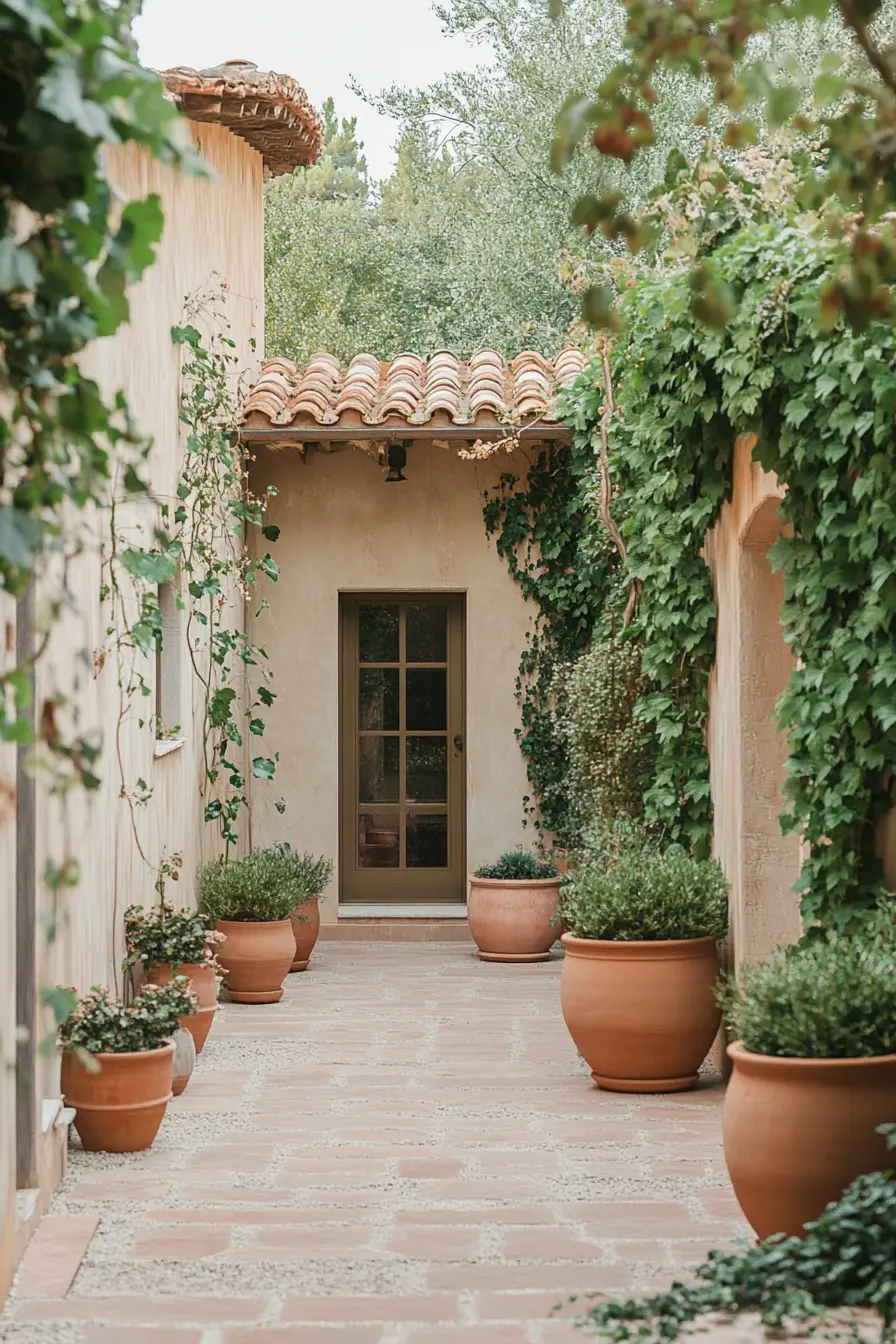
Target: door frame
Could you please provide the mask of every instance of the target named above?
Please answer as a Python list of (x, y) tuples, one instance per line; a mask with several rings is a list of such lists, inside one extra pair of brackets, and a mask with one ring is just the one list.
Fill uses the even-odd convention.
[[(339, 591), (339, 790), (339, 854), (338, 879), (340, 904), (389, 904), (393, 905), (466, 903), (467, 796), (466, 687), (466, 591), (454, 589), (353, 589)], [(444, 602), (448, 609), (447, 681), (448, 685), (448, 718), (447, 723), (448, 777), (447, 800), (449, 865), (447, 869), (361, 868), (358, 862), (357, 820), (360, 807), (357, 794), (358, 768), (357, 738), (358, 667), (356, 639), (358, 606), (369, 602), (404, 603), (413, 602)], [(404, 807), (401, 799), (398, 804), (368, 804), (371, 811)], [(459, 734), (463, 746), (458, 750), (452, 739)], [(411, 810), (428, 811), (423, 802)], [(420, 873), (416, 881), (406, 875)]]

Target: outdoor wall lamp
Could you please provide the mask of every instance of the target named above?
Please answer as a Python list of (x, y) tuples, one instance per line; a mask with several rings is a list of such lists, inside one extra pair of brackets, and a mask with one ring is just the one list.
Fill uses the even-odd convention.
[(388, 465), (388, 471), (385, 479), (386, 483), (401, 482), (407, 480), (402, 471), (407, 461), (407, 446), (403, 444), (393, 444), (389, 446), (387, 459)]

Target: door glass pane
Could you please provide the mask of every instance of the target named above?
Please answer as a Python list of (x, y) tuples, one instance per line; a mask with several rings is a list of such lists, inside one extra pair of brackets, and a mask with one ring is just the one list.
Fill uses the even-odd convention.
[(400, 834), (398, 813), (390, 811), (383, 812), (362, 813), (359, 818), (358, 835), (358, 852), (359, 866), (363, 868), (398, 868), (400, 857)]
[(418, 668), (406, 670), (406, 726), (408, 730), (444, 731), (447, 727), (447, 669), (426, 669)]
[(359, 659), (360, 663), (381, 662), (399, 662), (399, 607), (395, 605), (364, 604), (359, 607), (358, 615), (359, 631)]
[(363, 730), (386, 731), (397, 731), (399, 727), (399, 669), (385, 669), (363, 668), (359, 674), (359, 727)]
[(406, 789), (408, 801), (447, 802), (447, 742), (445, 738), (408, 736), (406, 750)]
[[(369, 735), (359, 738), (359, 802), (366, 803), (399, 802), (399, 756), (400, 740), (397, 736), (389, 737)], [(421, 795), (428, 800), (429, 795)]]
[(407, 817), (406, 847), (407, 853), (406, 864), (407, 868), (440, 868), (447, 867), (448, 861), (448, 815), (429, 815), (410, 812)]
[(440, 605), (409, 605), (406, 609), (406, 657), (408, 662), (445, 662), (447, 658), (447, 607)]

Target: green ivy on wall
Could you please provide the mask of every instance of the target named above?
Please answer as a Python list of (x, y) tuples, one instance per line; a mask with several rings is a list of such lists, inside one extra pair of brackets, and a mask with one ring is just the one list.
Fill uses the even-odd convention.
[[(806, 216), (800, 220), (748, 226), (713, 254), (714, 281), (730, 296), (734, 317), (726, 328), (705, 328), (693, 313), (693, 277), (682, 272), (641, 281), (622, 303), (627, 328), (612, 352), (618, 407), (611, 426), (612, 469), (623, 510), (630, 571), (644, 585), (634, 631), (644, 645), (643, 667), (657, 685), (640, 703), (659, 739), (659, 761), (646, 810), (701, 853), (711, 841), (711, 808), (706, 747), (706, 687), (714, 658), (716, 609), (702, 546), (730, 491), (734, 444), (738, 435), (757, 434), (755, 457), (787, 486), (779, 516), (793, 529), (772, 547), (772, 563), (783, 569), (785, 599), (780, 618), (796, 664), (777, 710), (790, 747), (784, 828), (802, 833), (811, 848), (800, 878), (804, 924), (848, 930), (860, 924), (882, 893), (882, 870), (875, 851), (876, 822), (896, 801), (896, 477), (893, 471), (896, 335), (888, 323), (877, 323), (862, 335), (827, 323), (819, 300), (837, 261), (836, 245)], [(579, 443), (595, 434), (603, 401), (591, 371), (581, 377), (569, 402)]]

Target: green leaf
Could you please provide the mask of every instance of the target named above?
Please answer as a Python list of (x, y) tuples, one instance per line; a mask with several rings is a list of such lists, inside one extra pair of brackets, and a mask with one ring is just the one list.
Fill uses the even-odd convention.
[(126, 548), (121, 553), (121, 561), (125, 569), (135, 577), (154, 584), (160, 584), (170, 581), (177, 573), (177, 561), (169, 554), (156, 551), (151, 552), (136, 548)]
[(215, 727), (221, 727), (231, 718), (233, 702), (236, 698), (236, 692), (233, 688), (225, 687), (215, 691), (209, 702), (208, 712), (210, 723)]
[(263, 757), (255, 757), (252, 763), (252, 773), (254, 778), (265, 780), (270, 780), (274, 777), (275, 771), (275, 763), (272, 759)]
[(40, 275), (37, 264), (32, 255), (24, 246), (17, 245), (12, 235), (8, 234), (0, 239), (0, 293), (8, 293), (18, 290), (34, 290), (39, 283)]
[(265, 727), (264, 721), (258, 718), (253, 718), (250, 720), (249, 727), (250, 733), (260, 736), (263, 735)]

